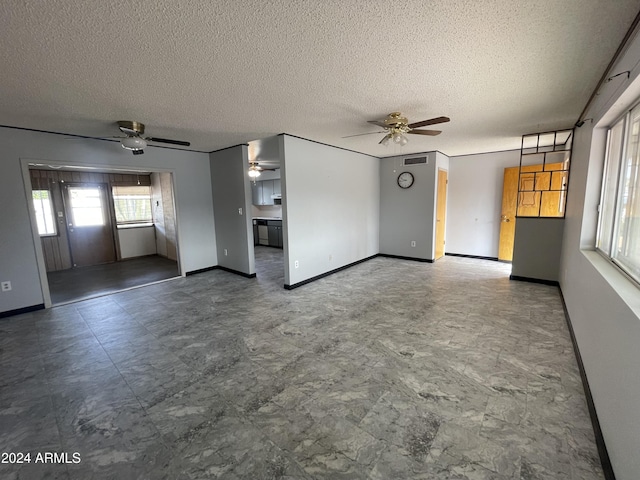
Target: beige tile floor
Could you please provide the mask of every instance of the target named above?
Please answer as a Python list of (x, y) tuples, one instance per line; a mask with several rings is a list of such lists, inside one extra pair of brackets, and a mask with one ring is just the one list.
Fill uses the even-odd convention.
[(509, 281), (509, 265), (482, 260), (446, 257), (433, 265), (379, 257), (292, 291), (283, 290), (282, 251), (257, 247), (258, 278), (248, 279), (218, 270), (0, 321), (0, 452), (50, 452), (79, 454), (80, 463), (0, 465), (0, 478), (17, 479), (449, 479), (581, 479), (603, 479), (584, 395), (557, 287)]

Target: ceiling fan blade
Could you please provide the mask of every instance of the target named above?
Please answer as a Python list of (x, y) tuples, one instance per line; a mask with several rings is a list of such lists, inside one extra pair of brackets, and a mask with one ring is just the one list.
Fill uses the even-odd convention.
[(386, 133), (383, 131), (378, 131), (376, 132), (371, 132), (358, 134), (345, 136), (341, 137), (342, 138), (347, 138), (359, 136), (375, 134)]
[(422, 121), (409, 124), (409, 128), (418, 128), (424, 126), (433, 125), (435, 124), (449, 122), (450, 118), (442, 116), (438, 117), (427, 120)]
[(123, 133), (124, 133), (129, 136), (138, 136), (139, 134), (139, 132), (131, 128), (126, 127), (122, 126), (119, 126), (120, 131)]
[(375, 120), (373, 121), (369, 121), (367, 122), (378, 126), (379, 126), (383, 128), (388, 128), (388, 125), (385, 124), (384, 121), (380, 120)]
[(146, 140), (152, 142), (160, 143), (164, 143), (183, 146), (190, 146), (190, 142), (180, 141), (176, 140), (166, 139), (155, 137), (149, 137), (144, 140)]
[(406, 133), (410, 134), (414, 134), (425, 135), (434, 136), (438, 135), (443, 132), (442, 131), (436, 130), (413, 130)]

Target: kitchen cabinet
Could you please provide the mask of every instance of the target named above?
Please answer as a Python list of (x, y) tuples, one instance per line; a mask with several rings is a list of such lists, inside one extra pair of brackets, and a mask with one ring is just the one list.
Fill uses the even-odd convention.
[(281, 181), (279, 180), (266, 180), (253, 182), (251, 183), (252, 191), (252, 201), (253, 205), (274, 205), (275, 203), (272, 197), (273, 193), (280, 193), (281, 187)]
[(274, 190), (274, 180), (266, 180), (262, 182), (262, 197), (263, 201), (262, 205), (274, 205), (274, 201), (272, 197)]
[(274, 247), (283, 248), (282, 227), (282, 220), (267, 220), (268, 236), (268, 245)]
[(262, 195), (263, 187), (262, 182), (253, 182), (251, 183), (252, 195), (252, 201), (253, 205), (263, 205), (262, 200)]

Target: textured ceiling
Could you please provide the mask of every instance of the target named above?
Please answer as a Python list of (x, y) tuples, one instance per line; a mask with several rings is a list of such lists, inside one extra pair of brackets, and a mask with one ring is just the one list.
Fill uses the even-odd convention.
[[(283, 132), (378, 156), (437, 150), (451, 155), (518, 148), (521, 134), (572, 126), (640, 7), (638, 0), (540, 0), (536, 1), (478, 0), (367, 0), (271, 0), (205, 0), (101, 1), (83, 0), (4, 0), (0, 5), (0, 124), (90, 136), (117, 135), (116, 119), (144, 121), (149, 135), (190, 141), (194, 150), (211, 151)], [(378, 129), (365, 122), (398, 110), (414, 121), (445, 115), (451, 118), (438, 137), (411, 136), (406, 147), (377, 145), (382, 135), (341, 138)]]

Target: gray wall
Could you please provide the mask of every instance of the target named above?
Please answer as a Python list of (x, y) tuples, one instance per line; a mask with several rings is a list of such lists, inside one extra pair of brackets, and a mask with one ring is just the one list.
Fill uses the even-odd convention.
[(558, 281), (564, 226), (564, 219), (558, 218), (534, 218), (518, 217), (516, 224), (512, 268), (512, 275), (540, 280)]
[(446, 253), (452, 253), (498, 258), (500, 223), (504, 169), (519, 165), (520, 150), (507, 151), (450, 157), (449, 193), (447, 219)]
[(251, 219), (251, 190), (247, 173), (248, 166), (247, 145), (241, 145), (211, 153), (211, 183), (213, 191), (213, 200), (215, 219), (217, 252), (219, 265), (237, 271), (248, 274), (255, 274), (253, 234)]
[[(384, 254), (431, 260), (434, 256), (435, 212), (436, 186), (436, 152), (384, 158), (380, 162), (380, 253)], [(397, 183), (397, 176), (404, 171), (412, 172), (415, 180), (413, 186), (407, 189), (400, 188)], [(428, 164), (424, 165), (402, 166), (403, 158), (428, 156)], [(416, 241), (416, 247), (411, 247), (411, 241)]]
[[(294, 137), (283, 135), (281, 139), (284, 159), (281, 170), (283, 194), (283, 236), (285, 263), (285, 284), (292, 285), (378, 253), (379, 207), (379, 159)], [(297, 269), (294, 264), (296, 260), (300, 263)]]
[(12, 282), (13, 291), (0, 293), (0, 313), (44, 303), (45, 294), (41, 287), (41, 279), (47, 280), (40, 242), (34, 243), (33, 233), (29, 218), (30, 199), (25, 186), (21, 159), (47, 164), (69, 165), (78, 164), (97, 166), (103, 170), (111, 168), (135, 168), (148, 171), (166, 170), (174, 173), (178, 223), (178, 232), (180, 263), (183, 273), (216, 265), (215, 235), (208, 154), (151, 147), (147, 148), (144, 155), (133, 156), (116, 142), (77, 138), (69, 138), (59, 135), (6, 128), (0, 128), (0, 200), (3, 206), (0, 218), (0, 280)]
[(595, 119), (593, 124), (589, 121), (575, 131), (566, 212), (563, 246), (560, 269), (560, 284), (575, 333), (604, 437), (617, 480), (636, 480), (640, 471), (640, 412), (640, 376), (637, 369), (640, 364), (640, 289), (593, 249), (596, 229), (606, 130), (622, 112), (633, 104), (640, 96), (640, 81), (638, 77), (640, 65), (640, 38), (636, 37), (611, 72), (631, 71), (630, 79), (605, 83), (585, 117)]

